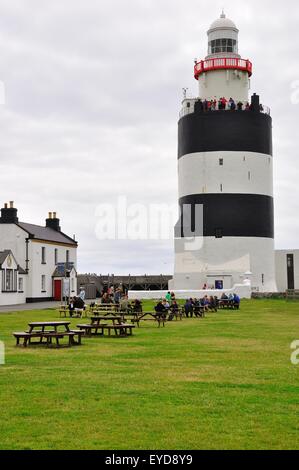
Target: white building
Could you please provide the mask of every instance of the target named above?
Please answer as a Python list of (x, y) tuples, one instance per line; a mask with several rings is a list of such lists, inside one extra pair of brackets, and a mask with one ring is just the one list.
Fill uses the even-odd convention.
[(63, 296), (71, 296), (77, 294), (77, 242), (62, 232), (59, 223), (56, 213), (50, 213), (44, 227), (27, 223), (19, 222), (17, 211), (12, 201), (1, 209), (0, 228), (0, 262), (2, 273), (2, 279), (0, 295), (0, 305), (14, 305), (26, 302), (32, 302), (52, 300), (61, 300)]
[[(255, 94), (249, 99), (250, 79), (252, 72), (252, 63), (239, 55), (237, 26), (223, 14), (211, 26), (208, 32), (208, 54), (204, 60), (196, 61), (194, 75), (199, 84), (199, 98), (184, 98), (178, 128), (178, 175), (180, 218), (175, 230), (175, 272), (169, 288), (175, 290), (198, 290), (206, 286), (212, 289), (230, 289), (243, 282), (246, 277), (250, 277), (253, 291), (273, 292), (277, 290), (275, 275), (272, 131), (272, 121), (268, 108), (260, 105), (259, 96)], [(221, 108), (218, 102), (224, 97), (228, 102)], [(234, 99), (235, 109), (231, 110), (228, 101)], [(208, 108), (208, 102), (215, 101), (217, 106)]]
[(275, 254), (276, 272), (276, 280), (279, 293), (280, 292), (284, 292), (288, 289), (292, 290), (294, 289), (299, 290), (299, 250), (276, 250)]

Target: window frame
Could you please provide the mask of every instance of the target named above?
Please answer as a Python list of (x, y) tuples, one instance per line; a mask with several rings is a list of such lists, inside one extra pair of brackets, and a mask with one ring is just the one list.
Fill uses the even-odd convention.
[(47, 265), (46, 258), (46, 247), (43, 246), (42, 248), (41, 255), (41, 264), (45, 265), (46, 263)]

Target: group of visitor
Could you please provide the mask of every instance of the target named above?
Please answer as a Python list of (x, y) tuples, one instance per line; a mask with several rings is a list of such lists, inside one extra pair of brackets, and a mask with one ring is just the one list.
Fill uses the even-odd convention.
[(165, 298), (165, 299), (159, 301), (155, 307), (155, 313), (160, 314), (166, 318), (166, 314), (169, 314), (168, 319), (170, 321), (172, 321), (176, 313), (178, 313), (180, 308), (176, 300), (175, 295), (173, 292), (168, 292)]
[(224, 293), (223, 293), (219, 301), (219, 307), (228, 306), (237, 309), (239, 309), (240, 305), (240, 297), (236, 294), (232, 294), (231, 292), (228, 296)]
[(86, 294), (84, 289), (82, 288), (81, 287), (79, 296), (75, 296), (70, 298), (69, 300), (68, 307), (70, 313), (70, 317), (72, 317), (75, 311), (78, 310), (85, 310), (86, 306), (85, 305), (85, 296)]
[[(199, 110), (202, 112), (214, 111), (219, 110), (227, 110), (236, 111), (234, 110), (243, 111), (248, 111), (252, 110), (252, 105), (248, 102), (244, 103), (241, 101), (236, 101), (230, 96), (229, 100), (222, 96), (219, 100), (214, 99), (210, 100), (203, 100), (199, 99), (198, 104)], [(260, 104), (260, 112), (264, 111), (262, 104)]]

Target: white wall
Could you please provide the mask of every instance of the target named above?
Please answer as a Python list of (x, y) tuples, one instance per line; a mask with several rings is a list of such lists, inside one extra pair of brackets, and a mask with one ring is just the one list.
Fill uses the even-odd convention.
[[(75, 267), (76, 269), (77, 259), (76, 248), (52, 244), (44, 242), (44, 243), (33, 241), (35, 240), (30, 240), (29, 245), (29, 279), (27, 295), (28, 298), (49, 298), (53, 296), (53, 275), (56, 267), (55, 262), (55, 249), (58, 249), (58, 262), (66, 262), (66, 252), (68, 249), (70, 253), (69, 262), (75, 263)], [(42, 264), (42, 247), (46, 247), (46, 264)], [(41, 282), (42, 275), (46, 275), (46, 287), (45, 292), (42, 292), (42, 280)]]
[(209, 100), (217, 98), (217, 100), (222, 97), (229, 99), (231, 97), (236, 101), (248, 101), (248, 96), (250, 84), (248, 73), (243, 71), (227, 70), (214, 70), (201, 74), (199, 77), (199, 98)]
[[(222, 152), (195, 153), (187, 155), (179, 159), (178, 164), (179, 186), (179, 198), (183, 197), (187, 195), (207, 193), (221, 194), (221, 189), (220, 185), (222, 184), (222, 192), (225, 193), (273, 195), (273, 158), (268, 155), (250, 152)], [(223, 159), (223, 167), (219, 163), (219, 159)]]
[[(240, 285), (235, 285), (232, 289), (216, 290), (174, 290), (170, 288), (171, 291), (175, 293), (176, 299), (182, 299), (195, 298), (199, 299), (204, 297), (205, 295), (212, 296), (217, 296), (219, 299), (224, 292), (228, 295), (230, 293), (239, 295), (243, 299), (251, 299), (251, 288), (250, 284), (246, 285), (242, 284)], [(165, 297), (168, 291), (129, 291), (128, 293), (129, 299), (140, 299), (138, 300), (148, 299), (157, 300)]]
[(20, 266), (24, 269), (26, 269), (26, 241), (28, 234), (23, 230), (19, 227), (14, 224), (0, 224), (0, 251), (7, 250), (11, 250), (13, 254)]
[[(196, 237), (189, 243), (187, 239), (175, 238), (175, 266), (174, 283), (173, 288), (177, 290), (185, 289), (197, 290), (202, 288), (204, 284), (210, 284), (216, 278), (220, 280), (222, 275), (231, 275), (231, 280), (230, 285), (239, 284), (243, 282), (244, 274), (249, 271), (252, 273), (252, 286), (253, 290), (263, 292), (276, 292), (277, 288), (275, 278), (274, 240), (266, 238), (228, 237), (217, 239), (214, 237)], [(264, 278), (264, 284), (262, 284), (262, 274)]]

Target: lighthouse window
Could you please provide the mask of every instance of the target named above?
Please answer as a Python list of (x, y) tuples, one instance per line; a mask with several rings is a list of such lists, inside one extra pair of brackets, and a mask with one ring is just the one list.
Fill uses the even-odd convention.
[(223, 185), (221, 183), (220, 187), (220, 191), (223, 192)]
[(221, 157), (221, 159), (219, 159), (219, 165), (222, 166), (224, 165), (224, 161)]
[(249, 170), (248, 175), (248, 179), (250, 182), (251, 178), (251, 173)]
[(187, 108), (190, 108), (190, 102), (187, 102)]
[(236, 40), (224, 38), (225, 39), (219, 39), (211, 41), (209, 46), (210, 53), (214, 54), (216, 53), (227, 52), (234, 53), (232, 52), (237, 52), (237, 42)]

